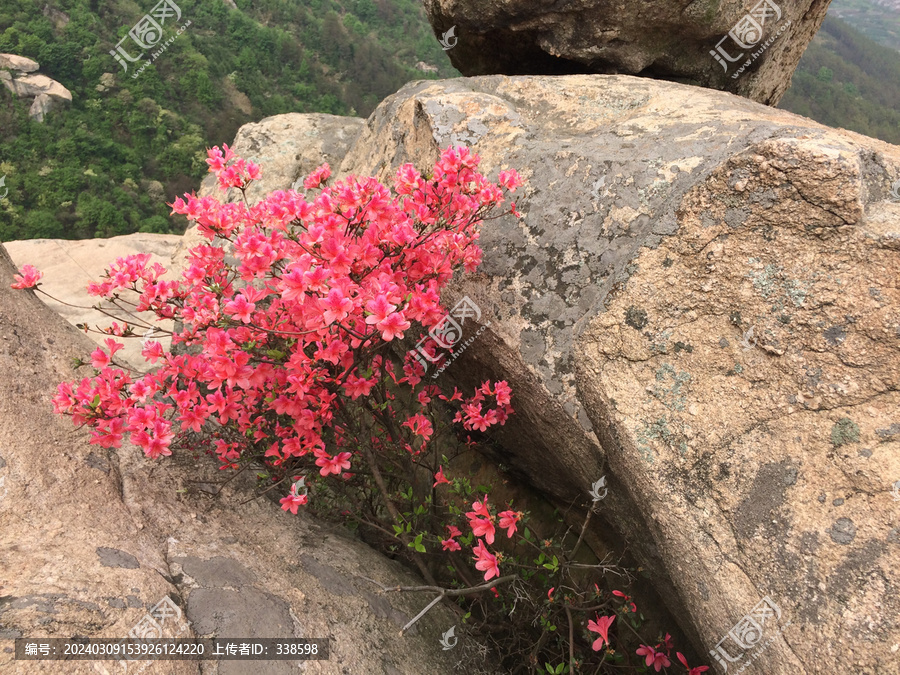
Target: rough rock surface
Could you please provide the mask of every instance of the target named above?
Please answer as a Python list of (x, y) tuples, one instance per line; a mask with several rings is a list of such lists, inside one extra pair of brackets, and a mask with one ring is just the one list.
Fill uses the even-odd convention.
[[(246, 197), (250, 204), (259, 203), (269, 192), (294, 188), (303, 191), (302, 179), (323, 163), (329, 163), (335, 171), (344, 155), (360, 133), (365, 121), (360, 118), (318, 114), (292, 113), (265, 118), (257, 123), (247, 124), (241, 127), (233, 143), (229, 145), (237, 155), (262, 166), (262, 178), (247, 188)], [(223, 193), (217, 186), (215, 177), (210, 174), (203, 179), (199, 196), (213, 196), (222, 201), (234, 201), (241, 198), (238, 190), (230, 189)], [(182, 246), (177, 250), (173, 260), (177, 266), (191, 247), (206, 241), (194, 227), (186, 232)]]
[(29, 111), (29, 117), (40, 123), (43, 122), (46, 115), (54, 109), (54, 99), (47, 94), (41, 94), (36, 96)]
[[(490, 672), (490, 664), (477, 657), (477, 644), (462, 640), (453, 652), (441, 651), (439, 636), (460, 619), (450, 607), (436, 607), (402, 639), (398, 630), (431, 598), (418, 595), (376, 593), (364, 576), (388, 585), (422, 583), (357, 540), (281, 511), (277, 504), (263, 499), (241, 505), (247, 487), (223, 486), (225, 478), (204, 455), (181, 451), (165, 462), (152, 462), (131, 446), (109, 453), (86, 442), (86, 434), (52, 413), (50, 400), (59, 381), (72, 378), (71, 358), (90, 350), (91, 343), (28, 292), (10, 290), (14, 267), (0, 246), (0, 590), (0, 671), (17, 675), (122, 673), (116, 661), (42, 662), (12, 660), (13, 637), (124, 637), (164, 597), (172, 598), (183, 615), (163, 622), (164, 635), (304, 637), (331, 638), (331, 660), (305, 662), (304, 673), (451, 673), (460, 659)], [(148, 672), (170, 675), (202, 672), (195, 661), (159, 661)], [(252, 671), (261, 675), (298, 672), (286, 662), (253, 661)], [(247, 673), (247, 662), (204, 663), (202, 673)]]
[[(774, 106), (788, 88), (797, 63), (824, 19), (830, 0), (772, 0), (700, 2), (693, 0), (645, 0), (637, 4), (618, 0), (575, 0), (560, 3), (541, 0), (423, 0), (426, 10), (437, 37), (455, 27), (455, 36), (447, 40), (449, 59), (463, 75), (550, 75), (580, 73), (626, 74), (681, 82), (728, 91)], [(750, 60), (750, 65), (736, 78), (732, 77)], [(720, 63), (709, 52), (719, 53)]]
[[(458, 281), (444, 296), (449, 306), (468, 294), (492, 324), (442, 376), (466, 387), (489, 377), (507, 378), (513, 386), (515, 414), (501, 434), (505, 460), (562, 503), (580, 499), (603, 472), (609, 474), (609, 492), (602, 506), (606, 520), (624, 534), (703, 653), (720, 647), (750, 673), (900, 673), (900, 573), (893, 563), (900, 549), (900, 506), (891, 497), (891, 484), (900, 479), (900, 353), (900, 289), (900, 207), (889, 191), (900, 175), (900, 148), (728, 95), (676, 84), (622, 76), (490, 77), (410, 84), (377, 108), (340, 170), (388, 178), (403, 161), (427, 168), (448, 144), (466, 144), (481, 154), (486, 172), (516, 167), (530, 184), (517, 203), (526, 218), (518, 223), (509, 215), (484, 226), (481, 241), (486, 256), (478, 274)], [(763, 618), (762, 635), (744, 634), (745, 649), (724, 637), (768, 595), (781, 616)]]
[(36, 72), (39, 68), (39, 64), (35, 61), (26, 57), (10, 54), (0, 54), (0, 69), (6, 69), (19, 71), (25, 73)]
[[(137, 233), (105, 239), (69, 240), (35, 239), (3, 243), (17, 267), (27, 264), (36, 265), (43, 273), (42, 290), (62, 302), (56, 302), (39, 293), (41, 299), (73, 325), (87, 323), (94, 327), (99, 323), (103, 327), (108, 326), (113, 319), (104, 317), (90, 308), (97, 303), (97, 298), (89, 295), (86, 288), (89, 281), (99, 281), (105, 269), (119, 257), (141, 253), (151, 253), (151, 264), (158, 261), (165, 266), (169, 265), (173, 253), (182, 241), (182, 236), (145, 233)], [(145, 370), (147, 365), (141, 354), (141, 345), (138, 339), (131, 338), (122, 340), (125, 346), (117, 355), (117, 360), (141, 371)], [(171, 331), (171, 322), (158, 323), (152, 313), (143, 313), (138, 316), (151, 325), (157, 325)], [(108, 337), (97, 333), (88, 334), (96, 343), (101, 344)], [(166, 347), (171, 343), (168, 337), (159, 334), (156, 338)], [(118, 316), (128, 320), (124, 313), (113, 311)], [(171, 272), (164, 278), (172, 278)], [(142, 335), (145, 330), (137, 330)]]
[(20, 97), (27, 97), (45, 95), (49, 96), (60, 101), (72, 102), (72, 94), (68, 89), (58, 82), (44, 75), (38, 74), (27, 74), (21, 76), (13, 77), (11, 86), (7, 85), (13, 93)]
[(72, 103), (72, 94), (68, 89), (58, 82), (46, 76), (35, 72), (39, 67), (38, 63), (28, 58), (10, 54), (0, 54), (0, 81), (7, 89), (20, 98), (27, 97), (34, 97), (29, 113), (30, 117), (38, 122), (43, 122), (45, 116), (60, 103)]

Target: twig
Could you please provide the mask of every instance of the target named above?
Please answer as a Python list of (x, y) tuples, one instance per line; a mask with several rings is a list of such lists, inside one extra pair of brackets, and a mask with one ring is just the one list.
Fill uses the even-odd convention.
[(446, 597), (456, 597), (468, 595), (488, 590), (501, 583), (515, 580), (518, 575), (507, 575), (484, 583), (478, 586), (461, 589), (449, 589), (431, 585), (403, 587), (405, 586), (388, 587), (370, 578), (360, 575), (360, 577), (380, 587), (383, 592), (419, 592), (430, 591), (439, 593), (436, 597), (400, 630), (401, 636), (441, 600)]
[(584, 538), (587, 528), (592, 516), (594, 508), (589, 509), (581, 530), (580, 534), (576, 543), (570, 552), (569, 557), (573, 560)]
[(411, 627), (434, 606), (445, 597), (443, 594), (437, 596), (424, 608), (402, 628), (399, 634), (401, 636)]
[(383, 592), (423, 592), (427, 591), (436, 592), (448, 597), (454, 597), (463, 596), (490, 589), (499, 584), (517, 579), (517, 575), (508, 575), (486, 582), (474, 587), (470, 587), (462, 589), (449, 589), (438, 586), (431, 585), (415, 586), (403, 586), (389, 587), (367, 577), (359, 575), (360, 577), (380, 587)]
[(567, 605), (565, 611), (567, 616), (569, 629), (569, 673), (575, 673), (574, 637), (574, 624), (571, 611)]
[(285, 477), (260, 493), (243, 501), (238, 504), (242, 505), (255, 500), (263, 496), (283, 483), (289, 477), (285, 476)]

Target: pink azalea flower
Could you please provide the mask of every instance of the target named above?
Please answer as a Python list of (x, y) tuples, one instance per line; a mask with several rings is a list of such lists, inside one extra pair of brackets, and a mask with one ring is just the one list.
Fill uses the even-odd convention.
[(308, 176), (304, 179), (304, 187), (307, 189), (314, 189), (320, 187), (331, 175), (331, 171), (330, 167), (327, 163), (320, 166)]
[(433, 428), (430, 420), (422, 414), (416, 414), (408, 419), (401, 425), (411, 429), (414, 434), (423, 437), (426, 441), (430, 439), (433, 434)]
[(679, 652), (675, 652), (678, 659), (688, 671), (689, 671), (687, 675), (700, 675), (710, 669), (708, 666), (699, 666), (691, 668), (688, 663), (685, 656)]
[(332, 288), (329, 292), (327, 297), (320, 302), (324, 309), (323, 317), (327, 326), (337, 321), (341, 321), (345, 319), (353, 308), (353, 303), (350, 299), (346, 298), (341, 290), (337, 288)]
[(452, 538), (448, 538), (441, 541), (442, 545), (442, 549), (446, 551), (457, 551), (461, 550), (461, 546), (456, 540)]
[(36, 268), (29, 264), (21, 266), (20, 274), (14, 274), (15, 283), (11, 284), (11, 288), (16, 289), (27, 289), (36, 287), (43, 274)]
[(110, 364), (110, 356), (103, 351), (99, 346), (91, 353), (92, 365), (96, 370), (101, 370)]
[(293, 514), (296, 515), (298, 511), (298, 507), (308, 503), (308, 496), (304, 494), (302, 495), (296, 495), (290, 494), (280, 500), (282, 510), (289, 511)]
[(382, 338), (386, 341), (390, 341), (396, 338), (402, 340), (405, 330), (409, 329), (411, 323), (402, 317), (400, 313), (394, 312), (381, 321), (376, 324), (376, 328), (382, 331)]
[(396, 310), (396, 305), (390, 304), (387, 300), (386, 296), (382, 294), (370, 301), (366, 305), (366, 310), (371, 314), (365, 318), (365, 324), (377, 324), (383, 321)]
[(495, 526), (489, 519), (475, 518), (469, 518), (469, 524), (475, 536), (485, 538), (488, 544), (493, 544), (495, 537)]
[(224, 305), (224, 311), (234, 318), (239, 319), (244, 323), (250, 323), (252, 313), (256, 307), (254, 303), (248, 302), (244, 295), (240, 294)]
[(501, 529), (507, 529), (507, 534), (508, 538), (512, 538), (513, 534), (517, 531), (517, 523), (521, 517), (521, 513), (516, 512), (509, 510), (497, 514), (500, 516), (499, 525)]
[(442, 465), (441, 465), (438, 472), (434, 474), (435, 482), (433, 485), (433, 488), (440, 484), (452, 484), (446, 477), (443, 472)]
[(469, 520), (469, 524), (476, 536), (480, 537), (484, 536), (489, 544), (493, 544), (495, 536), (495, 528), (492, 521), (493, 519), (487, 505), (488, 497), (487, 494), (481, 502), (475, 501), (472, 505), (473, 511), (469, 512), (465, 514)]
[(362, 396), (368, 396), (375, 384), (375, 380), (352, 376), (347, 378), (344, 384), (344, 391), (354, 400)]
[(473, 548), (475, 554), (476, 566), (476, 570), (485, 571), (484, 580), (487, 581), (494, 577), (499, 577), (499, 569), (497, 557), (489, 552), (482, 540), (479, 540), (477, 546)]
[(587, 626), (589, 630), (597, 633), (601, 636), (593, 642), (592, 647), (593, 651), (598, 651), (602, 648), (604, 644), (609, 644), (608, 631), (611, 625), (615, 621), (616, 615), (602, 617), (598, 616), (596, 621), (589, 620)]
[[(481, 502), (477, 501), (473, 502), (472, 507), (472, 516), (481, 516), (487, 518), (491, 518), (490, 512), (488, 509), (488, 497), (486, 494)], [(468, 512), (466, 515), (471, 516)]]
[(332, 457), (325, 454), (321, 456), (315, 461), (316, 465), (321, 467), (320, 472), (321, 476), (326, 476), (330, 474), (341, 474), (343, 470), (349, 469), (351, 452), (341, 452), (337, 456)]
[(648, 667), (653, 666), (656, 672), (660, 672), (662, 668), (670, 666), (671, 663), (667, 656), (661, 652), (657, 652), (654, 648), (646, 645), (641, 645), (635, 652), (640, 656), (645, 656), (645, 662)]
[(507, 188), (510, 192), (514, 192), (516, 188), (524, 185), (524, 182), (516, 170), (513, 169), (509, 170), (499, 172), (498, 182), (503, 186)]

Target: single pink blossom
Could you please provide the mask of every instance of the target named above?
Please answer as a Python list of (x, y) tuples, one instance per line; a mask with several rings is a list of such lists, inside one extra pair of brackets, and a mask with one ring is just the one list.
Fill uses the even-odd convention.
[(494, 577), (499, 577), (499, 567), (497, 557), (489, 552), (482, 540), (479, 540), (477, 546), (473, 548), (475, 555), (474, 559), (477, 561), (475, 566), (479, 571), (485, 571), (484, 580), (487, 581)]
[(36, 287), (43, 274), (36, 268), (29, 264), (21, 266), (20, 274), (14, 274), (15, 283), (11, 284), (11, 288), (18, 289), (27, 289)]
[(290, 494), (280, 500), (282, 510), (286, 511), (290, 510), (291, 513), (296, 515), (298, 511), (298, 507), (308, 503), (308, 498), (307, 494), (299, 495)]
[(517, 523), (520, 519), (522, 514), (511, 510), (507, 510), (498, 514), (500, 519), (499, 522), (500, 529), (507, 529), (507, 534), (508, 538), (512, 538), (513, 534), (517, 531)]
[(441, 541), (442, 549), (446, 551), (457, 551), (461, 550), (461, 546), (456, 540), (452, 538), (448, 538)]
[(616, 619), (615, 615), (599, 617), (595, 620), (589, 620), (587, 626), (589, 630), (597, 633), (601, 636), (593, 642), (592, 647), (593, 651), (598, 651), (602, 648), (604, 644), (609, 644), (608, 632), (611, 625)]
[(444, 474), (442, 466), (440, 466), (438, 472), (434, 474), (435, 482), (433, 485), (433, 488), (438, 486), (440, 484), (451, 484), (451, 481), (448, 480)]
[(660, 672), (662, 668), (670, 666), (671, 663), (667, 656), (661, 652), (657, 652), (654, 648), (646, 645), (641, 645), (635, 652), (640, 656), (644, 656), (646, 665), (648, 666), (653, 666), (656, 672)]

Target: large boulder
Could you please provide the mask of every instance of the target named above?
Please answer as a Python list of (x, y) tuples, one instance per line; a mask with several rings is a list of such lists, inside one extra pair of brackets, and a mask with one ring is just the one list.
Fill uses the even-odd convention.
[[(246, 191), (246, 199), (252, 206), (276, 190), (296, 189), (303, 192), (301, 179), (325, 162), (336, 168), (363, 128), (364, 119), (322, 114), (290, 113), (265, 118), (259, 122), (242, 125), (230, 147), (237, 155), (260, 165), (262, 169), (261, 179), (250, 184)], [(198, 194), (202, 196), (213, 196), (222, 201), (235, 201), (242, 198), (239, 190), (232, 188), (223, 192), (218, 188), (215, 176), (209, 173), (204, 179)], [(182, 244), (173, 256), (173, 267), (180, 268), (189, 249), (206, 241), (194, 226), (186, 231)]]
[(72, 102), (72, 94), (68, 89), (58, 82), (44, 75), (38, 74), (27, 74), (19, 76), (13, 76), (11, 84), (7, 83), (7, 87), (19, 97), (36, 97), (45, 95), (60, 102)]
[[(460, 660), (485, 672), (495, 672), (488, 659), (474, 657), (480, 645), (462, 639), (453, 651), (441, 650), (440, 635), (462, 619), (451, 605), (435, 607), (402, 638), (397, 633), (431, 598), (428, 594), (383, 594), (368, 578), (386, 586), (422, 584), (421, 580), (348, 535), (283, 511), (268, 498), (241, 504), (249, 492), (241, 477), (226, 485), (226, 478), (200, 450), (178, 452), (167, 461), (149, 461), (131, 445), (111, 453), (87, 443), (87, 434), (51, 412), (51, 398), (58, 382), (75, 377), (70, 360), (90, 351), (93, 344), (30, 293), (10, 289), (14, 266), (0, 246), (0, 591), (0, 671), (19, 675), (120, 673), (122, 668), (116, 661), (14, 661), (12, 639), (20, 637), (125, 637), (137, 625), (155, 617), (165, 636), (272, 637), (330, 638), (330, 660), (306, 662), (305, 671), (317, 673), (451, 673)], [(175, 675), (202, 672), (196, 661), (159, 661), (151, 672)], [(246, 673), (250, 664), (240, 661), (204, 663), (202, 673)], [(253, 661), (252, 671), (261, 675), (295, 672), (286, 661)], [(168, 597), (175, 606), (166, 617), (157, 606)]]
[[(258, 122), (242, 125), (230, 147), (234, 152), (245, 159), (253, 161), (262, 167), (262, 177), (247, 188), (245, 197), (254, 205), (274, 190), (303, 189), (300, 180), (322, 164), (327, 163), (336, 168), (361, 131), (365, 121), (359, 118), (320, 114), (289, 113), (265, 118)], [(213, 195), (221, 198), (214, 175), (209, 174), (204, 179), (199, 192), (200, 196)], [(240, 192), (232, 188), (225, 193), (225, 200), (234, 200)]]
[(690, 0), (644, 0), (639, 3), (625, 3), (620, 0), (576, 0), (561, 3), (537, 0), (423, 0), (436, 35), (441, 36), (452, 64), (465, 75), (505, 74), (512, 75), (550, 75), (580, 73), (627, 74), (680, 82), (729, 91), (769, 105), (776, 105), (788, 87), (797, 63), (824, 19), (830, 0), (776, 0), (697, 2)]
[[(92, 309), (99, 299), (87, 293), (87, 286), (90, 281), (99, 281), (103, 273), (117, 258), (137, 254), (149, 254), (151, 262), (167, 266), (174, 252), (181, 244), (182, 236), (148, 233), (136, 233), (105, 239), (70, 240), (38, 239), (16, 241), (3, 243), (17, 268), (29, 263), (43, 271), (42, 288), (47, 294), (37, 296), (74, 326), (87, 323), (92, 328), (107, 326), (114, 320)], [(124, 349), (116, 354), (117, 360), (130, 367), (143, 371), (148, 366), (141, 354), (141, 342), (136, 339), (126, 339)], [(171, 330), (172, 322), (158, 322), (154, 314), (148, 312), (137, 314), (139, 321), (132, 321), (126, 313), (104, 303), (112, 315), (137, 327), (143, 324)], [(108, 336), (90, 331), (89, 336), (101, 346)], [(158, 333), (152, 336), (168, 348), (170, 340), (166, 334)], [(146, 328), (136, 328), (137, 334), (146, 334)], [(171, 272), (163, 278), (172, 278)]]
[(38, 63), (28, 58), (10, 54), (0, 54), (0, 82), (15, 95), (21, 98), (34, 97), (29, 112), (30, 118), (40, 123), (44, 121), (46, 115), (60, 104), (72, 103), (72, 94), (68, 89), (58, 82), (44, 75), (36, 73), (39, 67)]
[(893, 187), (900, 176), (900, 148), (725, 94), (672, 83), (623, 76), (489, 77), (409, 84), (379, 106), (341, 166), (341, 173), (371, 174), (387, 180), (401, 162), (427, 168), (449, 144), (469, 145), (483, 157), (482, 170), (519, 169), (529, 184), (517, 201), (525, 220), (504, 216), (483, 226), (484, 263), (477, 274), (460, 278), (444, 295), (448, 306), (468, 295), (490, 325), (441, 376), (466, 387), (491, 377), (510, 380), (516, 413), (500, 433), (505, 464), (515, 467), (560, 504), (587, 503), (591, 483), (607, 473), (609, 486), (602, 513), (640, 558), (699, 650), (731, 669), (762, 673), (900, 673), (900, 594), (898, 504), (891, 497), (891, 484), (899, 479), (900, 295), (900, 204)]
[(39, 68), (39, 64), (35, 61), (31, 59), (17, 55), (4, 53), (0, 55), (0, 69), (13, 70), (25, 73), (36, 72)]
[(42, 123), (47, 115), (54, 109), (54, 99), (47, 94), (39, 94), (33, 101), (29, 111), (29, 117), (38, 123)]

